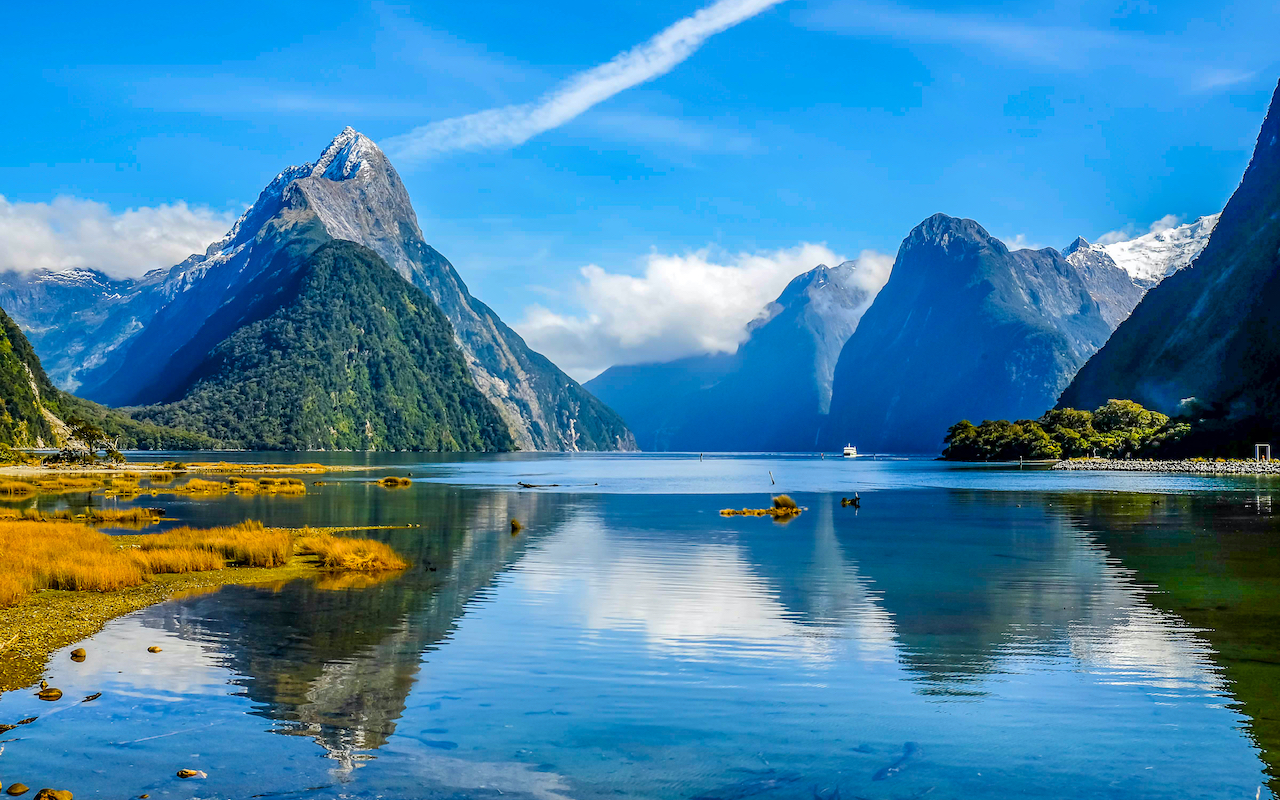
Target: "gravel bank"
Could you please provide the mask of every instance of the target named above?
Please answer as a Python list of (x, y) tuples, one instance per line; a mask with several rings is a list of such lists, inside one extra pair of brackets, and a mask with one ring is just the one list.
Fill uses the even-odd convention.
[(1059, 470), (1151, 472), (1221, 475), (1280, 475), (1280, 461), (1209, 461), (1187, 460), (1122, 460), (1100, 459), (1077, 459), (1057, 463), (1052, 468)]

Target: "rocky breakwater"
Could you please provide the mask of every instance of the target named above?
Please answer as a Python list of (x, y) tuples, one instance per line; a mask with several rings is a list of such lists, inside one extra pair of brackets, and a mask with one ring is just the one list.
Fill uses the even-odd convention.
[(1152, 460), (1084, 459), (1071, 459), (1054, 464), (1053, 469), (1064, 470), (1150, 472), (1232, 475), (1280, 474), (1280, 461), (1186, 459), (1182, 460)]

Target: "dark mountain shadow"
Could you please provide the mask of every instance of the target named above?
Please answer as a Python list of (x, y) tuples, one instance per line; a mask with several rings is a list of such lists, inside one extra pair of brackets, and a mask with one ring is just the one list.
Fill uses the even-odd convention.
[[(275, 732), (313, 737), (346, 770), (384, 744), (394, 731), (416, 678), (423, 656), (448, 637), (470, 605), (539, 538), (562, 524), (574, 511), (571, 499), (555, 495), (457, 490), (446, 486), (427, 486), (433, 502), (425, 504), (420, 528), (362, 533), (387, 542), (413, 564), (408, 571), (380, 582), (355, 576), (341, 576), (262, 587), (228, 587), (216, 593), (157, 606), (145, 612), (144, 624), (172, 631), (184, 638), (205, 643), (237, 677), (233, 680), (255, 704), (255, 713), (273, 722)], [(514, 536), (508, 522), (516, 516), (528, 527)]]
[(1280, 790), (1280, 532), (1275, 515), (1280, 506), (1269, 486), (1252, 493), (1227, 493), (1208, 495), (1076, 494), (1065, 496), (1061, 503), (1075, 525), (1104, 547), (1110, 555), (1133, 573), (1134, 583), (1155, 587), (1146, 597), (1153, 606), (1182, 618), (1212, 645), (1214, 662), (1224, 670), (1229, 691), (1248, 720), (1248, 730), (1261, 752), (1273, 793)]

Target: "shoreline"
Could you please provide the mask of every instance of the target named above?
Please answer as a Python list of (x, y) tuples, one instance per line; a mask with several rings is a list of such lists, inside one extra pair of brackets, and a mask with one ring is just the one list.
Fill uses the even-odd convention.
[[(324, 474), (334, 472), (363, 472), (376, 470), (384, 467), (369, 465), (353, 465), (285, 464), (266, 462), (193, 462), (184, 464), (183, 469), (177, 472), (188, 474)], [(155, 473), (176, 472), (172, 467), (165, 467), (163, 462), (125, 462), (114, 464), (58, 464), (54, 465), (34, 464), (0, 464), (0, 476), (17, 478), (57, 475), (116, 475), (129, 472), (142, 473)]]
[[(211, 571), (152, 575), (144, 584), (110, 592), (41, 590), (14, 606), (0, 609), (0, 693), (25, 689), (39, 682), (53, 652), (93, 636), (116, 618), (173, 599), (217, 590), (224, 586), (278, 584), (304, 579), (317, 579), (331, 573), (321, 569), (315, 555), (293, 555), (285, 565), (278, 567), (227, 567)], [(403, 526), (360, 526), (356, 527), (317, 527), (313, 531), (340, 532), (395, 528)], [(113, 535), (121, 547), (127, 547), (148, 534)]]
[(1099, 471), (1154, 472), (1211, 475), (1280, 475), (1280, 461), (1223, 461), (1184, 459), (1180, 460), (1125, 460), (1100, 458), (1067, 460), (1056, 463), (1051, 469), (1069, 471)]

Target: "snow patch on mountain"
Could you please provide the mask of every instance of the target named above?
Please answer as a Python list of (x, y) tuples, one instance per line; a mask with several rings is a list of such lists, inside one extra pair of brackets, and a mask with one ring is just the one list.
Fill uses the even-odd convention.
[(1166, 277), (1189, 265), (1203, 250), (1218, 221), (1220, 213), (1201, 217), (1190, 223), (1150, 233), (1127, 240), (1104, 245), (1091, 244), (1091, 248), (1105, 253), (1137, 282), (1145, 282), (1150, 288)]

